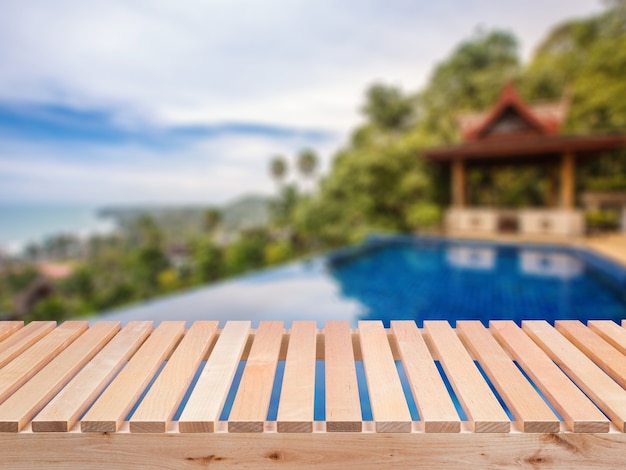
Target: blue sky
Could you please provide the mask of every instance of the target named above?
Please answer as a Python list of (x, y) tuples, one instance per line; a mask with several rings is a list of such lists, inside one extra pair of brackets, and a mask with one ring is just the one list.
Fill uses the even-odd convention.
[(552, 25), (565, 19), (600, 11), (603, 3), (596, 0), (457, 1), (363, 0), (336, 1), (326, 0), (138, 0), (86, 2), (82, 0), (3, 0), (0, 4), (0, 202), (42, 204), (222, 203), (244, 193), (272, 193), (273, 184), (267, 173), (268, 160), (276, 153), (292, 156), (303, 147), (313, 147), (321, 154), (324, 171), (351, 128), (358, 124), (364, 89), (375, 81), (384, 81), (414, 92), (425, 84), (434, 65), (479, 27), (509, 29), (520, 39), (522, 56), (526, 58)]

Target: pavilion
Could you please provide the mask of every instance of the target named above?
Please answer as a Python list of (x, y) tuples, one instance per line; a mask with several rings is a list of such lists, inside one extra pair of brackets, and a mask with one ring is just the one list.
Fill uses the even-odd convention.
[[(567, 115), (569, 104), (566, 98), (557, 103), (530, 106), (523, 101), (512, 84), (507, 84), (493, 108), (486, 112), (462, 116), (459, 121), (464, 142), (458, 145), (429, 149), (422, 155), (429, 162), (451, 164), (452, 205), (446, 212), (445, 224), (448, 231), (457, 232), (479, 232), (494, 233), (506, 231), (524, 234), (577, 236), (585, 232), (584, 213), (576, 206), (575, 183), (575, 169), (577, 161), (597, 155), (604, 151), (626, 146), (626, 135), (563, 135), (560, 131)], [(549, 172), (559, 167), (559, 183), (550, 185), (547, 207), (516, 209), (468, 206), (466, 174), (468, 167), (494, 165), (520, 166), (529, 164), (540, 165)]]

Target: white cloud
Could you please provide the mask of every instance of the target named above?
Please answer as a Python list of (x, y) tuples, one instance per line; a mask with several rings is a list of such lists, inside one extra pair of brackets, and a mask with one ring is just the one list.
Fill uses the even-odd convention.
[(502, 2), (483, 0), (424, 2), (408, 0), (311, 1), (299, 0), (113, 0), (102, 2), (75, 0), (3, 0), (0, 4), (0, 102), (31, 103), (112, 112), (115, 122), (125, 127), (164, 126), (187, 124), (254, 123), (327, 131), (336, 137), (321, 143), (303, 137), (217, 136), (169, 149), (148, 149), (140, 146), (88, 143), (35, 142), (3, 139), (0, 146), (0, 198), (5, 201), (35, 200), (84, 200), (97, 202), (178, 201), (222, 201), (245, 192), (267, 192), (273, 189), (265, 167), (270, 156), (276, 153), (291, 155), (304, 146), (317, 146), (327, 167), (329, 156), (360, 118), (358, 111), (365, 87), (380, 79), (413, 91), (424, 84), (432, 67), (475, 30), (476, 26), (510, 28), (522, 41), (524, 58), (555, 21), (600, 10), (598, 0), (567, 0)]
[(91, 2), (72, 0), (3, 1), (0, 10), (0, 99), (31, 99), (37, 101), (59, 101), (78, 106), (114, 106), (123, 115), (164, 121), (209, 122), (233, 120), (334, 128), (345, 131), (358, 120), (356, 110), (364, 88), (375, 79), (383, 79), (412, 88), (422, 85), (433, 63), (441, 59), (462, 39), (468, 37), (477, 26), (509, 28), (521, 37), (525, 57), (554, 21), (600, 9), (596, 0), (569, 0), (501, 2), (483, 0), (438, 2), (380, 1), (369, 0), (344, 2), (292, 0), (288, 2), (275, 0), (251, 1), (150, 0)]

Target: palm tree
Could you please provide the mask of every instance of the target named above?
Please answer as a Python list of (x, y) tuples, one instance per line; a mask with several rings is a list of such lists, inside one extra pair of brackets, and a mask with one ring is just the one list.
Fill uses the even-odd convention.
[(280, 155), (275, 155), (272, 159), (270, 163), (270, 171), (271, 175), (276, 181), (279, 186), (286, 176), (288, 170), (286, 161), (284, 157)]
[(297, 165), (299, 172), (302, 177), (304, 181), (309, 180), (309, 182), (304, 186), (308, 186), (308, 190), (311, 190), (313, 186), (313, 180), (318, 164), (318, 158), (315, 152), (311, 149), (307, 148), (300, 151), (297, 157)]
[(303, 177), (308, 178), (313, 176), (317, 168), (318, 162), (318, 158), (315, 152), (311, 149), (302, 149), (298, 155), (297, 160), (297, 166), (299, 171)]

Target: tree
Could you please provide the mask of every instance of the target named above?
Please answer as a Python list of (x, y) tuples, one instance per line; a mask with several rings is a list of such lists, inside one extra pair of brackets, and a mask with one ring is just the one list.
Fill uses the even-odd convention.
[(226, 272), (232, 276), (246, 271), (263, 267), (265, 263), (265, 248), (269, 241), (269, 235), (265, 229), (259, 228), (245, 230), (241, 233), (239, 239), (226, 247), (224, 260)]
[(297, 157), (297, 167), (301, 175), (305, 178), (310, 178), (314, 175), (317, 168), (318, 162), (318, 158), (314, 150), (308, 148), (300, 151)]
[(193, 270), (192, 274), (194, 283), (204, 283), (217, 280), (223, 275), (223, 257), (222, 250), (212, 242), (207, 240), (204, 240), (193, 245)]
[(361, 111), (367, 116), (372, 124), (384, 130), (404, 130), (409, 123), (413, 109), (410, 100), (404, 96), (401, 90), (392, 86), (381, 84), (374, 84), (366, 91), (366, 102)]
[(601, 14), (588, 18), (569, 21), (555, 27), (541, 44), (523, 76), (523, 88), (525, 96), (531, 99), (557, 99), (567, 92), (571, 97), (571, 106), (566, 127), (566, 132), (576, 133), (622, 131), (626, 125), (626, 84), (623, 78), (626, 73), (626, 3), (622, 1), (610, 1), (611, 8)]
[(495, 31), (487, 32), (478, 30), (474, 37), (460, 44), (447, 59), (437, 65), (424, 91), (420, 93), (418, 101), (420, 113), (418, 125), (428, 134), (434, 134), (443, 142), (452, 142), (459, 139), (457, 118), (460, 111), (482, 111), (492, 105), (505, 83), (518, 77), (520, 69), (516, 38), (507, 31)]
[(222, 212), (218, 209), (213, 207), (205, 210), (204, 215), (203, 224), (206, 231), (211, 233), (219, 226), (222, 221)]
[(288, 168), (285, 158), (279, 155), (275, 155), (270, 162), (270, 174), (279, 186), (283, 181), (286, 176)]
[(284, 226), (289, 225), (290, 221), (292, 220), (293, 212), (301, 197), (296, 185), (291, 184), (283, 187), (280, 191), (277, 197), (272, 199), (269, 206), (270, 216), (273, 224), (280, 226)]

